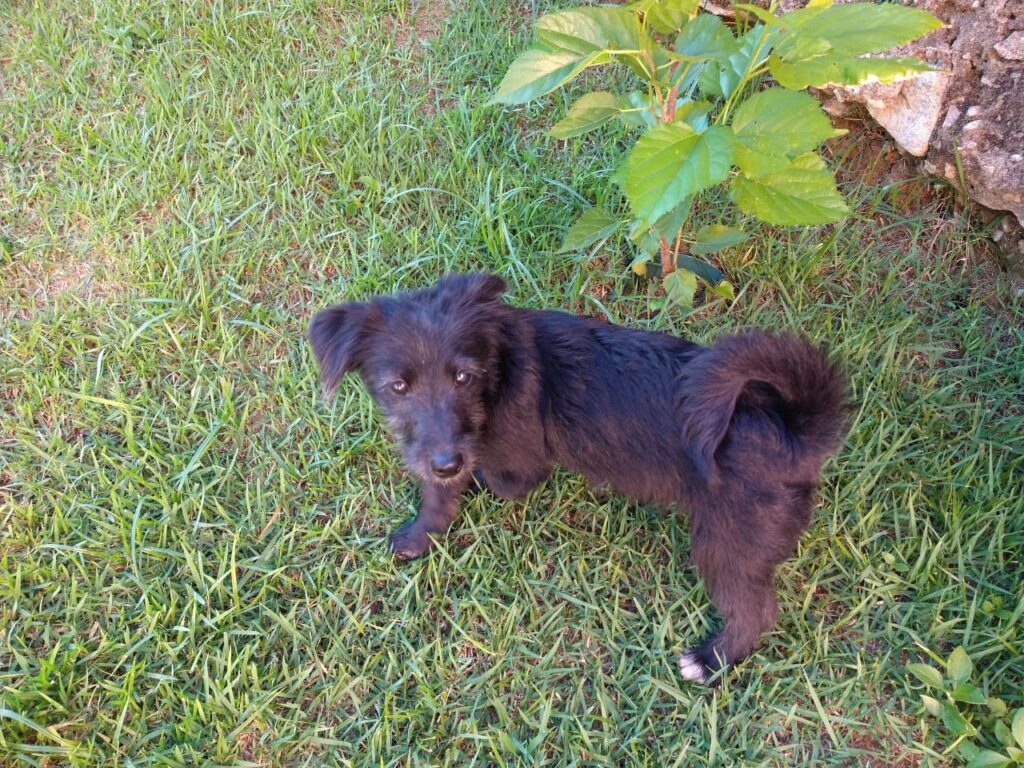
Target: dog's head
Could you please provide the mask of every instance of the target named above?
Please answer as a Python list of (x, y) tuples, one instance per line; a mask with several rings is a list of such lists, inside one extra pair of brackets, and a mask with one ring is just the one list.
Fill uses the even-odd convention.
[(308, 335), (319, 363), (325, 394), (331, 395), (346, 372), (358, 371), (373, 398), (386, 414), (389, 428), (399, 443), (409, 470), (426, 481), (445, 484), (463, 481), (474, 468), (478, 445), (486, 423), (489, 403), (497, 389), (501, 314), (506, 283), (497, 276), (477, 274), (447, 276), (429, 289), (330, 307), (314, 316)]

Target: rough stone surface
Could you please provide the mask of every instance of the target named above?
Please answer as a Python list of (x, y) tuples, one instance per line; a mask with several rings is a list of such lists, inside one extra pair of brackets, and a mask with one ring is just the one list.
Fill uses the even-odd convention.
[[(1013, 212), (1018, 224), (1024, 221), (1024, 73), (1024, 9), (1021, 0), (912, 0), (911, 5), (929, 11), (948, 25), (889, 55), (917, 55), (942, 71), (936, 74), (889, 85), (874, 84), (852, 89), (833, 89), (825, 106), (832, 114), (841, 114), (850, 102), (862, 103), (905, 152), (923, 158), (923, 169), (960, 186), (965, 180), (967, 196), (989, 209)], [(957, 165), (958, 152), (963, 179)]]

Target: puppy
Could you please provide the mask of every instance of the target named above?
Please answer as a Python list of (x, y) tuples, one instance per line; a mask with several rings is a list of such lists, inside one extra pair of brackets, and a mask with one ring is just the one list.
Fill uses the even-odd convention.
[(409, 470), (421, 482), (421, 506), (417, 516), (394, 533), (389, 546), (404, 561), (422, 556), (457, 517), (461, 494), (476, 481), (502, 498), (521, 498), (545, 480), (556, 463), (641, 501), (686, 510), (691, 522), (691, 555), (725, 624), (720, 631), (679, 658), (682, 676), (705, 684), (718, 670), (745, 658), (775, 621), (774, 568), (792, 553), (811, 516), (822, 463), (838, 449), (846, 422), (846, 387), (843, 375), (822, 350), (795, 336), (751, 331), (721, 338), (709, 349), (666, 334), (634, 330), (560, 312), (515, 308), (501, 301), (507, 286), (499, 276), (449, 275), (428, 289), (330, 307), (314, 316), (308, 333), (328, 397), (346, 372), (357, 371), (385, 415)]

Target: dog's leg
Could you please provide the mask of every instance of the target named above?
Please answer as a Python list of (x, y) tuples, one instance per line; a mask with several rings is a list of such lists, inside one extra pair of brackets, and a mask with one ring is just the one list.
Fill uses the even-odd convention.
[(479, 476), (475, 475), (482, 486), (497, 496), (506, 499), (520, 499), (524, 498), (547, 478), (550, 473), (550, 465), (539, 465), (535, 467), (529, 467), (521, 472), (514, 472), (506, 470), (479, 472)]
[(777, 605), (774, 594), (774, 562), (757, 551), (755, 536), (748, 547), (739, 546), (736, 540), (709, 531), (710, 535), (694, 539), (692, 557), (724, 622), (723, 628), (698, 647), (681, 655), (679, 662), (681, 674), (688, 679), (705, 684), (719, 670), (739, 662), (756, 647), (763, 633), (772, 627), (776, 619)]
[(390, 541), (391, 550), (400, 560), (411, 560), (424, 555), (433, 545), (432, 534), (444, 534), (458, 514), (460, 505), (459, 498), (468, 485), (468, 481), (443, 485), (426, 482), (421, 484), (421, 506), (415, 518), (404, 525), (393, 534)]

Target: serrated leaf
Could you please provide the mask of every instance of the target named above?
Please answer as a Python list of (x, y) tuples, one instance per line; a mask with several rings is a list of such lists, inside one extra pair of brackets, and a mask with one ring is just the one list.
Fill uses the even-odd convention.
[(817, 100), (805, 93), (779, 88), (771, 88), (752, 95), (735, 110), (732, 124), (737, 143), (735, 163), (750, 178), (777, 172), (787, 164), (790, 157), (812, 150), (827, 139), (845, 133), (834, 128)]
[(692, 127), (695, 131), (702, 132), (707, 126), (707, 116), (713, 108), (712, 103), (705, 101), (685, 101), (677, 106), (674, 122), (683, 121)]
[(618, 98), (609, 92), (600, 91), (584, 95), (573, 104), (564, 118), (553, 126), (548, 132), (549, 136), (558, 139), (566, 139), (585, 134), (617, 118), (620, 114)]
[(731, 301), (735, 301), (735, 291), (733, 286), (730, 282), (723, 280), (716, 285), (712, 286), (711, 291), (716, 296)]
[(906, 670), (926, 685), (933, 688), (942, 688), (943, 679), (941, 673), (933, 667), (929, 665), (921, 663), (914, 663), (907, 665)]
[(670, 210), (658, 218), (653, 224), (651, 228), (657, 233), (669, 240), (674, 240), (687, 218), (689, 214), (692, 202), (692, 197), (686, 197)]
[(821, 87), (832, 85), (852, 86), (875, 82), (890, 83), (913, 77), (933, 70), (926, 63), (916, 58), (862, 58), (827, 55), (789, 62), (782, 59), (775, 53), (771, 54), (768, 64), (771, 75), (782, 86), (795, 90), (802, 90), (810, 86)]
[(1010, 764), (1010, 759), (1006, 756), (990, 750), (980, 750), (967, 764), (966, 768), (1004, 768)]
[(718, 16), (709, 13), (700, 15), (685, 26), (676, 39), (674, 49), (679, 58), (689, 61), (723, 60), (736, 53), (738, 46), (736, 39)]
[(556, 89), (571, 80), (588, 67), (608, 61), (608, 55), (600, 51), (582, 57), (574, 53), (562, 51), (556, 52), (530, 49), (515, 59), (493, 95), (486, 104), (522, 104)]
[(940, 713), (940, 702), (931, 696), (921, 695), (922, 702), (926, 710), (931, 716), (938, 717)]
[(1018, 708), (1015, 712), (1012, 722), (1011, 729), (1014, 739), (1020, 748), (1024, 750), (1024, 708)]
[(690, 253), (696, 256), (702, 256), (741, 244), (749, 239), (749, 235), (738, 229), (719, 224), (703, 226), (695, 235), (695, 240), (690, 249)]
[(652, 127), (657, 124), (653, 112), (653, 101), (651, 96), (644, 92), (634, 91), (622, 95), (619, 100), (620, 119), (628, 125), (639, 127)]
[(653, 224), (649, 225), (641, 221), (635, 221), (629, 236), (641, 251), (651, 254), (660, 253), (660, 238), (673, 243), (688, 216), (693, 198), (687, 197), (671, 210), (659, 217)]
[(697, 284), (696, 275), (684, 269), (678, 269), (663, 277), (663, 284), (667, 297), (671, 302), (688, 307), (692, 306)]
[(947, 674), (954, 683), (962, 683), (968, 680), (973, 671), (973, 664), (964, 648), (958, 645), (952, 652), (946, 662)]
[(639, 28), (635, 15), (625, 7), (600, 6), (580, 8), (556, 12), (542, 16), (535, 25), (539, 48), (555, 51), (572, 52), (582, 56), (606, 49), (641, 49)]
[(611, 236), (622, 223), (620, 219), (610, 212), (603, 208), (595, 206), (584, 212), (580, 217), (569, 229), (559, 249), (559, 253), (583, 249)]
[(945, 727), (956, 736), (962, 736), (971, 733), (972, 729), (970, 725), (953, 704), (947, 701), (941, 702), (940, 714)]
[(950, 696), (957, 701), (974, 704), (986, 704), (986, 696), (979, 688), (969, 683), (958, 683), (950, 692)]
[(699, 5), (699, 0), (642, 0), (629, 6), (632, 10), (639, 10), (646, 14), (648, 24), (664, 35), (671, 34), (679, 31), (697, 12)]
[(906, 43), (942, 26), (942, 22), (925, 11), (895, 4), (847, 3), (838, 5), (811, 7), (785, 14), (778, 21), (786, 30), (776, 42), (775, 51), (785, 60), (796, 60), (819, 54), (823, 43), (832, 55), (848, 57), (880, 52)]
[(778, 24), (778, 18), (768, 10), (752, 4), (740, 3), (733, 4), (734, 9), (748, 13), (754, 16), (764, 24), (769, 26)]
[[(770, 51), (770, 42), (775, 33), (774, 28), (765, 32), (765, 27), (758, 23), (738, 39), (736, 51), (723, 61), (711, 61), (700, 65), (697, 81), (702, 93), (724, 99), (730, 97), (748, 69), (754, 69), (767, 58)], [(752, 62), (756, 52), (758, 56), (758, 62)], [(762, 44), (762, 33), (766, 38)]]
[(626, 158), (625, 192), (636, 217), (643, 222), (651, 222), (670, 210), (687, 197), (725, 180), (729, 174), (734, 150), (734, 138), (730, 127), (714, 126), (700, 134), (684, 123), (673, 123), (655, 127), (641, 138)]
[(831, 173), (817, 156), (812, 153), (797, 158), (784, 170), (753, 179), (740, 175), (734, 178), (730, 188), (731, 197), (740, 209), (759, 218), (768, 223), (779, 225), (805, 225), (822, 224), (840, 220), (851, 212), (838, 191)]

